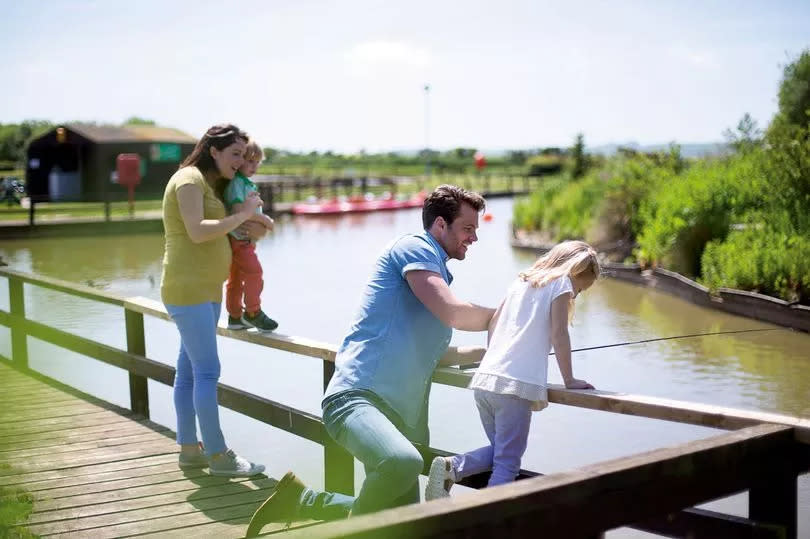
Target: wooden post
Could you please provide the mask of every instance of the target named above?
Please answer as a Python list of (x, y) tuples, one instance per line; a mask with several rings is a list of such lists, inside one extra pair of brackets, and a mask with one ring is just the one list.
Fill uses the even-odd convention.
[(34, 195), (29, 195), (29, 226), (34, 226), (35, 222), (35, 203), (36, 203)]
[(798, 487), (797, 474), (794, 464), (795, 459), (788, 459), (774, 460), (764, 467), (763, 472), (749, 490), (749, 519), (762, 524), (779, 526), (784, 532), (783, 538), (792, 539), (797, 538), (798, 514)]
[[(125, 320), (128, 352), (141, 356), (145, 356), (145, 344), (143, 314), (125, 308)], [(129, 384), (131, 407), (132, 411), (148, 419), (149, 417), (149, 407), (148, 382), (146, 377), (129, 372)]]
[[(11, 329), (12, 359), (15, 365), (21, 369), (28, 369), (27, 335), (24, 329), (12, 322)], [(24, 285), (23, 281), (15, 277), (8, 276), (10, 311), (11, 315), (23, 318), (25, 317), (24, 293)]]
[(267, 187), (266, 191), (267, 195), (267, 199), (263, 201), (266, 209), (266, 213), (272, 217), (276, 216), (275, 215), (274, 198), (274, 184), (271, 179), (271, 181), (267, 183)]
[[(354, 495), (354, 459), (352, 455), (327, 436), (324, 442), (325, 490), (332, 492), (338, 492), (349, 495)], [(334, 363), (327, 361), (323, 361), (323, 384), (325, 390), (334, 372)]]

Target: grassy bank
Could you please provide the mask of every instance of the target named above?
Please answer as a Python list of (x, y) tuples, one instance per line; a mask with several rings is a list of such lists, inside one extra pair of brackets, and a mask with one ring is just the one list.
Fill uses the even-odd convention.
[[(32, 538), (37, 536), (32, 534), (23, 526), (17, 526), (17, 524), (25, 522), (33, 509), (33, 496), (21, 489), (10, 487), (0, 487), (0, 538)], [(10, 466), (6, 463), (0, 463), (0, 469), (8, 471)]]

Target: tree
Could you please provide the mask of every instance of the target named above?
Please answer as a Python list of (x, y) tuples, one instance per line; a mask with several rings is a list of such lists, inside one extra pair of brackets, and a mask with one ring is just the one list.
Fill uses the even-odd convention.
[(745, 113), (738, 123), (736, 130), (726, 129), (723, 134), (729, 145), (733, 147), (737, 152), (746, 153), (761, 143), (762, 137), (762, 130), (759, 129), (756, 121), (751, 117), (749, 113)]
[(132, 125), (156, 126), (156, 122), (153, 120), (142, 118), (136, 116), (132, 116), (123, 122), (123, 126)]
[(14, 162), (20, 164), (25, 162), (27, 146), (30, 140), (40, 135), (54, 126), (50, 122), (41, 120), (26, 120), (19, 124), (12, 124), (0, 125), (0, 161)]
[(585, 152), (584, 136), (581, 132), (576, 135), (575, 143), (571, 151), (571, 155), (573, 163), (572, 174), (572, 178), (579, 178), (585, 174), (589, 165), (587, 156)]
[(778, 120), (794, 125), (807, 126), (810, 121), (810, 49), (805, 49), (797, 59), (784, 67), (783, 76), (780, 86), (778, 97), (779, 107)]

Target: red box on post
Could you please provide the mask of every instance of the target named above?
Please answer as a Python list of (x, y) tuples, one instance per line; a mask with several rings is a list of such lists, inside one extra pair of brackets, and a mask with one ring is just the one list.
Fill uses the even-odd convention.
[(140, 168), (140, 156), (137, 154), (126, 153), (124, 154), (119, 154), (116, 159), (116, 167), (118, 179), (118, 183), (123, 186), (131, 189), (140, 183), (141, 179)]

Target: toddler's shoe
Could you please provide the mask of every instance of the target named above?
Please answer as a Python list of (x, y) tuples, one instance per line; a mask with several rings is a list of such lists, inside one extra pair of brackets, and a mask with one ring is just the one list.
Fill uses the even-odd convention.
[(241, 317), (239, 318), (235, 318), (229, 315), (228, 318), (228, 322), (227, 329), (232, 330), (236, 330), (247, 329), (249, 326), (243, 321)]
[(254, 327), (260, 332), (269, 332), (274, 330), (278, 327), (278, 323), (266, 315), (263, 311), (259, 310), (253, 316), (245, 312), (242, 318), (242, 322), (248, 326), (246, 327)]

